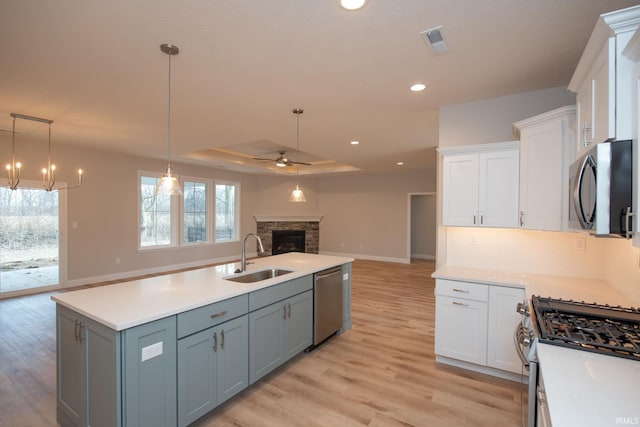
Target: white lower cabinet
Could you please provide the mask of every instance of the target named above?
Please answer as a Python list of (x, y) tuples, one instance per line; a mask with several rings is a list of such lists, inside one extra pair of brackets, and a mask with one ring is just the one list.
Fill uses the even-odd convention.
[[(522, 366), (515, 351), (513, 340), (513, 331), (520, 320), (515, 308), (518, 302), (524, 302), (524, 289), (444, 279), (436, 279), (436, 301), (435, 352), (437, 356), (481, 366), (520, 374)], [(446, 359), (439, 358), (439, 361), (447, 363)]]

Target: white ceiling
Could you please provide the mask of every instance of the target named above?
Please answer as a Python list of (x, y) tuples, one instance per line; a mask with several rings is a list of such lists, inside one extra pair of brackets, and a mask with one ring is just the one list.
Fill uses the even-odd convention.
[[(440, 106), (540, 89), (567, 85), (599, 14), (640, 3), (628, 0), (373, 0), (360, 12), (340, 10), (335, 0), (112, 0), (53, 1), (5, 0), (0, 15), (0, 129), (11, 129), (11, 112), (53, 119), (53, 142), (104, 148), (152, 158), (166, 158), (168, 57), (158, 47), (167, 41), (180, 47), (180, 54), (172, 58), (172, 159), (248, 171), (252, 156), (276, 158), (280, 147), (295, 159), (296, 136), (295, 107), (305, 108), (300, 120), (300, 161), (317, 162), (317, 171), (326, 172), (331, 161), (366, 171), (389, 171), (401, 160), (408, 169), (432, 166)], [(450, 52), (434, 56), (419, 33), (442, 24)], [(417, 94), (407, 90), (414, 82), (425, 82), (427, 90)], [(19, 121), (20, 131), (29, 134), (31, 128)], [(263, 161), (255, 172), (267, 171)], [(10, 139), (0, 132), (4, 147)], [(362, 142), (356, 147), (348, 143), (353, 139)]]

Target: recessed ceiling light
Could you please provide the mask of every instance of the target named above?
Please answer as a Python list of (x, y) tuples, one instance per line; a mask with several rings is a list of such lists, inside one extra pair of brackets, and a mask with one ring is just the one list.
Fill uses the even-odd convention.
[(368, 0), (338, 0), (339, 5), (343, 8), (350, 11), (355, 10), (361, 9), (362, 8), (366, 5), (367, 1)]
[(400, 162), (402, 161), (398, 162), (397, 161), (396, 165), (400, 166), (404, 165), (404, 162)]
[(421, 83), (415, 83), (417, 84), (413, 84), (410, 88), (411, 91), (416, 92), (422, 91), (426, 89), (426, 85)]
[(359, 141), (351, 141), (350, 144), (353, 145), (359, 145)]

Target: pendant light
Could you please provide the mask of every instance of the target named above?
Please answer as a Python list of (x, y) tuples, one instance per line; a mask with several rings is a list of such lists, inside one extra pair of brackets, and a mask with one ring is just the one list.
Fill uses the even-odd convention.
[(171, 56), (179, 54), (179, 49), (177, 46), (170, 44), (162, 44), (160, 47), (162, 52), (163, 52), (169, 56), (168, 79), (168, 113), (167, 152), (168, 164), (166, 172), (158, 182), (154, 192), (157, 194), (172, 195), (182, 195), (182, 192), (178, 178), (171, 170)]
[(81, 186), (83, 177), (83, 173), (82, 169), (78, 169), (78, 185), (67, 187), (54, 188), (56, 180), (56, 166), (52, 162), (51, 157), (51, 127), (53, 120), (14, 113), (10, 113), (13, 118), (12, 143), (12, 163), (6, 166), (9, 184), (10, 189), (14, 190), (17, 189), (20, 179), (21, 163), (15, 161), (15, 122), (16, 118), (48, 124), (48, 160), (47, 167), (42, 169), (43, 179), (43, 186), (46, 191), (63, 190), (76, 188)]
[(290, 202), (306, 202), (306, 199), (302, 190), (299, 185), (299, 164), (298, 166), (299, 158), (299, 120), (300, 116), (303, 112), (303, 109), (297, 108), (292, 111), (296, 116), (297, 128), (296, 137), (297, 141), (296, 168), (296, 188), (292, 192), (289, 199)]

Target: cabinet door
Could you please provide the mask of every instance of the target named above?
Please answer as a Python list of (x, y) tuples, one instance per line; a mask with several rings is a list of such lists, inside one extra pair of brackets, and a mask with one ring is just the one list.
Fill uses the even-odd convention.
[(593, 119), (594, 115), (593, 94), (593, 89), (594, 83), (592, 79), (587, 79), (582, 85), (582, 86), (576, 95), (576, 102), (577, 120), (576, 125), (577, 129), (576, 148), (576, 153), (580, 153), (589, 147), (593, 140)]
[(218, 405), (224, 402), (244, 389), (248, 386), (248, 358), (248, 316), (245, 315), (241, 317), (227, 322), (218, 327), (220, 338), (220, 346), (217, 359), (217, 385)]
[(252, 384), (285, 362), (286, 358), (284, 352), (283, 340), (285, 335), (284, 332), (284, 324), (287, 314), (285, 302), (278, 302), (249, 313), (249, 382)]
[(443, 160), (443, 224), (449, 226), (472, 226), (477, 224), (478, 194), (478, 154), (470, 154), (468, 155), (457, 155), (445, 156)]
[(56, 333), (57, 355), (57, 421), (62, 425), (74, 425), (78, 426), (86, 424), (86, 370), (86, 356), (85, 343), (79, 340), (80, 328), (78, 315), (57, 305)]
[(563, 195), (566, 190), (563, 185), (563, 141), (564, 135), (563, 122), (558, 119), (524, 130), (521, 135), (520, 162), (520, 227), (527, 229), (538, 230), (561, 231), (562, 227), (562, 205)]
[(57, 420), (61, 425), (88, 426), (120, 426), (120, 347), (119, 334), (72, 311), (57, 305)]
[(220, 337), (216, 328), (210, 328), (179, 340), (178, 345), (178, 426), (186, 426), (215, 408), (218, 400), (217, 391), (217, 367), (216, 360)]
[(177, 376), (176, 372), (177, 362), (177, 346), (176, 317), (172, 316), (132, 328), (124, 331), (123, 346), (124, 426), (154, 427), (171, 427), (177, 425)]
[(488, 334), (487, 362), (488, 366), (507, 371), (518, 373), (522, 373), (522, 363), (516, 352), (513, 340), (513, 334), (516, 327), (521, 321), (522, 317), (516, 310), (517, 304), (525, 301), (525, 294), (523, 289), (498, 286), (490, 286), (489, 293)]
[(501, 150), (479, 154), (479, 225), (495, 227), (518, 227), (519, 179), (519, 150)]
[(285, 341), (286, 348), (285, 352), (287, 360), (295, 356), (311, 345), (313, 341), (313, 291), (308, 291), (286, 300), (287, 318), (285, 329), (286, 336)]
[(615, 38), (610, 38), (605, 46), (598, 56), (592, 70), (593, 86), (593, 93), (592, 97), (593, 107), (593, 143), (598, 143), (616, 137), (615, 131), (616, 127), (615, 122), (616, 89), (615, 68)]
[(487, 303), (438, 295), (436, 299), (436, 331), (435, 350), (436, 354), (486, 366), (487, 356)]

